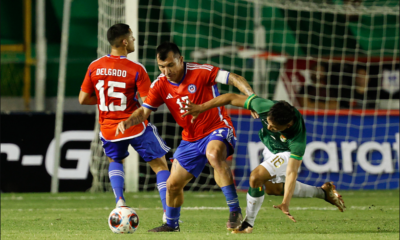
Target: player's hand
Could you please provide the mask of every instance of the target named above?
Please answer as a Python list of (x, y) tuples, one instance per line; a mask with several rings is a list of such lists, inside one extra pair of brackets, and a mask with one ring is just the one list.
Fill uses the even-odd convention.
[(254, 119), (258, 119), (259, 117), (258, 113), (252, 110), (251, 111), (251, 115)]
[(187, 102), (184, 102), (185, 107), (182, 107), (179, 109), (187, 111), (180, 117), (186, 117), (188, 115), (192, 115), (191, 123), (193, 123), (195, 119), (199, 116), (200, 113), (202, 113), (201, 108), (199, 105), (192, 103), (188, 98)]
[(126, 121), (121, 121), (118, 125), (117, 127), (115, 136), (119, 136), (117, 135), (121, 132), (123, 135), (126, 129)]
[(277, 206), (273, 205), (273, 207), (279, 209), (294, 222), (296, 222), (295, 218), (289, 213), (289, 209), (287, 205), (285, 203), (281, 203), (281, 204)]

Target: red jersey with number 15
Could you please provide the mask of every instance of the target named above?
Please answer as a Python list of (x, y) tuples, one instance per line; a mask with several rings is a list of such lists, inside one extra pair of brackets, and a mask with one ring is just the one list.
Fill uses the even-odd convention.
[(147, 97), (151, 82), (145, 69), (142, 64), (130, 60), (123, 56), (118, 56), (106, 55), (92, 62), (89, 67), (80, 90), (89, 94), (96, 93), (99, 112), (99, 119), (101, 134), (106, 140), (113, 141), (118, 141), (132, 138), (142, 135), (147, 125), (147, 120), (126, 130), (124, 134), (120, 134), (115, 138), (115, 134), (118, 123), (128, 118), (134, 111), (140, 107), (137, 97), (137, 91), (141, 97)]
[(155, 111), (161, 105), (165, 103), (176, 121), (183, 129), (182, 136), (183, 140), (191, 142), (196, 141), (205, 137), (217, 129), (225, 127), (233, 128), (233, 124), (224, 107), (213, 108), (199, 115), (192, 125), (191, 120), (192, 116), (181, 117), (186, 111), (179, 109), (184, 106), (182, 103), (189, 100), (196, 104), (202, 104), (218, 96), (219, 93), (215, 79), (220, 69), (214, 66), (206, 64), (190, 63), (184, 62), (184, 75), (180, 83), (176, 84), (171, 82), (162, 74), (152, 83), (149, 93), (143, 105), (145, 107)]

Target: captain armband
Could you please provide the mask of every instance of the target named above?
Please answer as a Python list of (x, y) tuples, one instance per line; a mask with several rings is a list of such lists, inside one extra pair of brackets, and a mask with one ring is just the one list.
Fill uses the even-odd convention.
[(215, 81), (223, 84), (228, 84), (228, 81), (230, 72), (223, 70), (219, 70), (217, 75), (215, 79)]

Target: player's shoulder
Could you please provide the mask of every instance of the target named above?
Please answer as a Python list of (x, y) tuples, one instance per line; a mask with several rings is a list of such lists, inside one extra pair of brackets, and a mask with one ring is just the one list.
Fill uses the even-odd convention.
[(209, 64), (201, 64), (194, 62), (186, 62), (186, 67), (187, 71), (206, 72), (210, 72), (217, 67), (214, 66)]
[(89, 64), (89, 68), (93, 67), (97, 67), (95, 66), (101, 64), (107, 59), (107, 55), (103, 55), (105, 56), (100, 57), (93, 61)]
[(147, 74), (147, 71), (144, 65), (139, 62), (131, 60), (127, 58), (124, 58), (127, 63), (128, 66), (134, 68), (136, 70), (144, 70)]
[(151, 85), (150, 88), (157, 88), (163, 85), (164, 85), (165, 81), (167, 81), (167, 79), (165, 75), (161, 73), (157, 78), (157, 79), (154, 80)]

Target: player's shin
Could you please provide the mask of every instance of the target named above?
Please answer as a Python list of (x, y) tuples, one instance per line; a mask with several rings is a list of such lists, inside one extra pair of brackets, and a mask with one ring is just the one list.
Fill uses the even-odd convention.
[(221, 188), (222, 191), (226, 198), (226, 201), (228, 206), (230, 210), (230, 212), (237, 212), (241, 213), (241, 209), (239, 203), (238, 197), (235, 186), (236, 185), (232, 184)]
[(123, 194), (124, 180), (124, 175), (123, 164), (118, 162), (110, 162), (109, 167), (109, 176), (112, 188), (113, 188), (114, 193), (117, 203), (120, 198), (124, 201), (125, 201)]
[(325, 198), (325, 194), (323, 190), (322, 189), (318, 187), (312, 186), (296, 181), (295, 188), (293, 195), (293, 197), (302, 198), (319, 198), (323, 199)]
[(163, 207), (164, 213), (166, 210), (166, 193), (167, 189), (166, 186), (166, 182), (169, 176), (170, 176), (170, 172), (167, 170), (162, 170), (164, 171), (159, 171), (157, 174), (157, 185), (159, 192), (159, 193)]
[(254, 223), (257, 215), (261, 207), (264, 200), (264, 191), (263, 187), (253, 188), (249, 187), (249, 189), (247, 195), (246, 217), (244, 220), (252, 226), (254, 226)]

